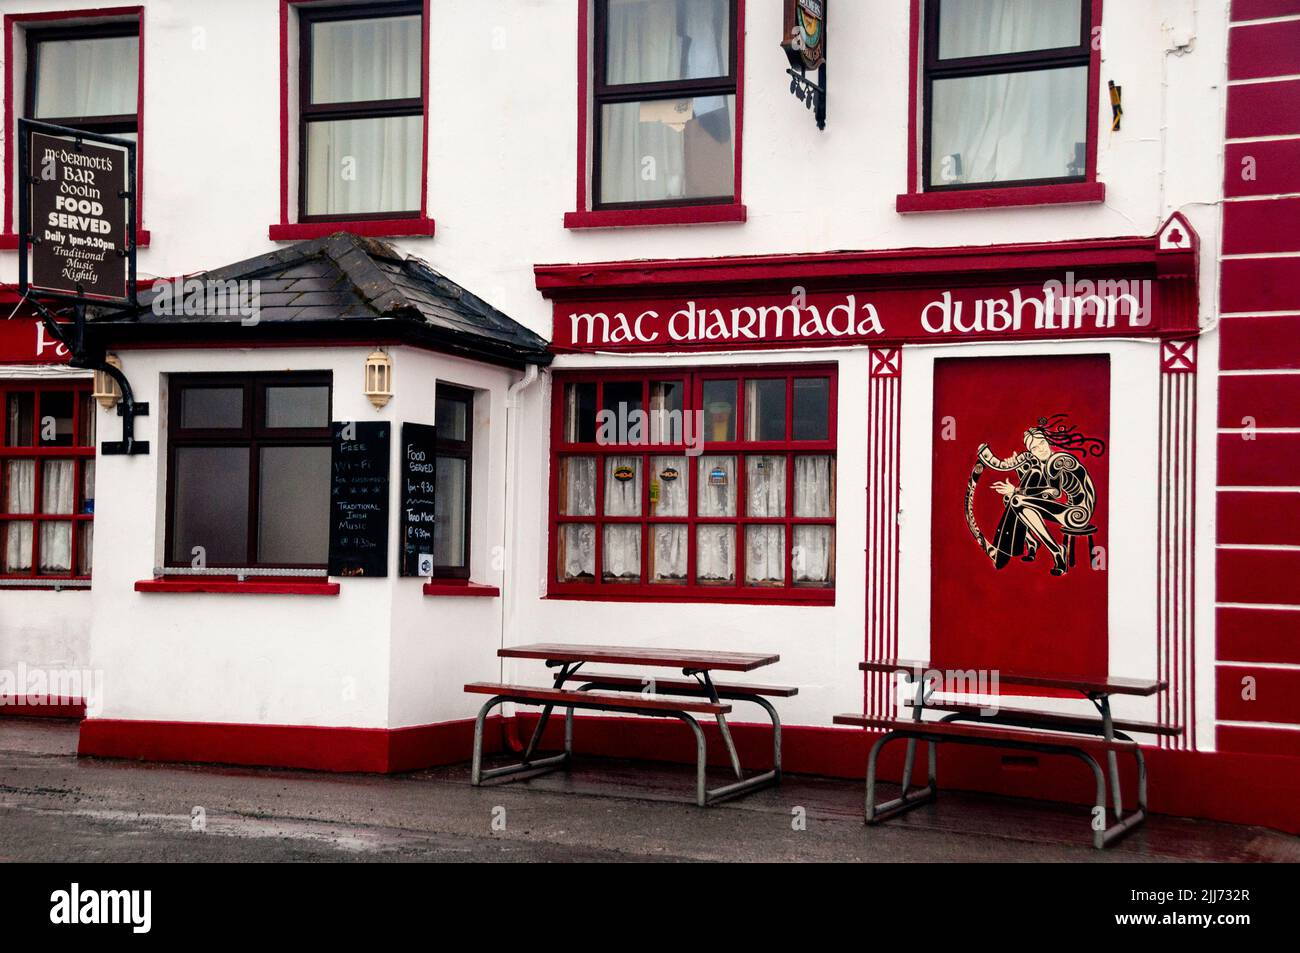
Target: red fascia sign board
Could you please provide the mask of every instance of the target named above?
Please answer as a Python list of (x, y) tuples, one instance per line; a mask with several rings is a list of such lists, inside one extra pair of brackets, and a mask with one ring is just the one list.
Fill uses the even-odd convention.
[(1182, 216), (1175, 216), (1153, 237), (955, 249), (907, 249), (895, 251), (543, 266), (535, 268), (538, 289), (553, 302), (553, 348), (560, 352), (701, 350), (1111, 337), (1185, 337), (1197, 333), (1195, 279), (1196, 237)]
[(52, 337), (40, 319), (16, 317), (8, 320), (0, 320), (0, 365), (27, 364), (67, 364), (71, 358), (67, 347)]

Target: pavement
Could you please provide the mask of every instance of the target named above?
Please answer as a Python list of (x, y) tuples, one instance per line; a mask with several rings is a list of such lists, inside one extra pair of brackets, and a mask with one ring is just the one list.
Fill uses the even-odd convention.
[(1264, 829), (1157, 815), (1114, 847), (1099, 852), (1090, 846), (1086, 808), (944, 791), (940, 800), (876, 828), (862, 825), (862, 783), (789, 775), (781, 786), (703, 810), (690, 803), (694, 771), (681, 766), (580, 757), (572, 771), (472, 788), (465, 765), (387, 776), (102, 760), (76, 757), (77, 725), (71, 722), (7, 717), (0, 719), (0, 861), (387, 861), (532, 862), (777, 861), (1074, 861), (1079, 862), (1300, 861), (1300, 838)]

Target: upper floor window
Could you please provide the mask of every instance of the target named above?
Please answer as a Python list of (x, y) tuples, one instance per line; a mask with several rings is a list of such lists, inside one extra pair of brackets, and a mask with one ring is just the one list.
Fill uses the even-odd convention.
[(239, 374), (174, 377), (169, 392), (168, 486), (166, 565), (202, 568), (326, 568), (328, 555), (331, 448), (331, 387), (329, 374)]
[(138, 132), (139, 32), (138, 20), (59, 29), (28, 29), (25, 116), (58, 125), (135, 140)]
[(0, 384), (4, 415), (0, 422), (0, 585), (17, 580), (89, 579), (91, 570), (95, 484), (95, 407), (88, 382), (66, 381), (38, 384), (14, 381)]
[(924, 180), (927, 190), (1077, 182), (1085, 181), (1089, 171), (1089, 120), (1092, 5), (1090, 0), (926, 0), (924, 55)]
[(299, 24), (300, 49), (299, 104), (299, 218), (302, 222), (419, 216), (424, 205), (424, 95), (422, 4), (417, 2), (366, 6), (309, 6), (302, 8)]
[(592, 207), (598, 209), (736, 202), (737, 49), (739, 30), (736, 0), (596, 0), (594, 29)]

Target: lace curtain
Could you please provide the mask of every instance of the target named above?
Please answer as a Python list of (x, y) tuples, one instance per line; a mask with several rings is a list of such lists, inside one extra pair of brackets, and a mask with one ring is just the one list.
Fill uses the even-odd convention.
[(138, 37), (129, 36), (42, 42), (38, 45), (36, 118), (72, 118), (136, 114), (138, 89)]
[[(48, 460), (43, 462), (40, 513), (60, 516), (73, 514), (76, 498), (76, 462), (71, 460)], [(68, 572), (71, 568), (72, 522), (41, 522), (39, 533), (39, 572)], [(7, 489), (5, 495), (5, 512), (12, 514), (34, 513), (36, 460), (12, 460), (7, 463)], [(32, 568), (32, 544), (33, 522), (6, 522), (4, 546), (4, 572), (29, 572)]]

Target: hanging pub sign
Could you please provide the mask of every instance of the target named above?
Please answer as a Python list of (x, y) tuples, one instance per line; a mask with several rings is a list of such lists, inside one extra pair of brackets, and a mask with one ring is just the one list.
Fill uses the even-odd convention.
[(26, 177), (25, 188), (20, 188), (19, 291), (84, 303), (135, 306), (135, 143), (20, 118), (19, 123), (20, 168)]
[[(802, 101), (813, 112), (819, 129), (825, 129), (827, 88), (826, 65), (826, 21), (828, 0), (785, 0), (784, 29), (781, 45), (789, 61), (790, 92)], [(807, 76), (808, 71), (817, 71), (815, 81)]]

